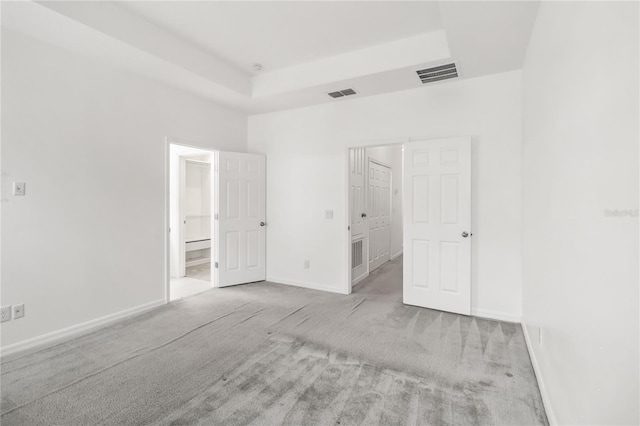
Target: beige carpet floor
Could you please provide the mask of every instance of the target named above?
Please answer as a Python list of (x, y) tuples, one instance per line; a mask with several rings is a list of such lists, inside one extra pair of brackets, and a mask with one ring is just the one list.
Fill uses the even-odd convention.
[(145, 424), (252, 425), (379, 425), (548, 424), (520, 325), (463, 316), (403, 305), (401, 301), (401, 263), (395, 260), (381, 267), (349, 296), (314, 291), (265, 282), (209, 291), (175, 302), (142, 315), (59, 344), (2, 359), (2, 425), (141, 425)]

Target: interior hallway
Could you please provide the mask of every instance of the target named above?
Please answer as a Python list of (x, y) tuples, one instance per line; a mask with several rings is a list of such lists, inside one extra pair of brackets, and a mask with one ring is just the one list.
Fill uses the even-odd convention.
[(342, 424), (548, 424), (520, 325), (457, 315), (401, 304), (401, 257), (382, 266), (346, 296), (269, 283), (258, 283), (209, 291), (171, 303), (142, 315), (55, 346), (2, 358), (2, 424), (258, 424)]

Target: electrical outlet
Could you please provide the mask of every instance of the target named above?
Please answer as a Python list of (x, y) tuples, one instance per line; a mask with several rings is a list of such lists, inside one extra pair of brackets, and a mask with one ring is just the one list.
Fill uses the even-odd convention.
[(325, 219), (333, 219), (334, 212), (332, 211), (334, 210), (325, 210)]
[(26, 192), (26, 183), (22, 182), (13, 182), (13, 195), (16, 196), (24, 196)]
[(0, 322), (3, 322), (11, 320), (11, 307), (10, 305), (8, 306), (4, 306), (0, 307)]
[(25, 313), (24, 304), (20, 304), (18, 305), (14, 305), (13, 308), (13, 318), (16, 319), (21, 318), (25, 316)]
[(309, 260), (305, 260), (304, 263), (304, 267), (305, 269), (309, 269), (310, 267), (310, 262)]

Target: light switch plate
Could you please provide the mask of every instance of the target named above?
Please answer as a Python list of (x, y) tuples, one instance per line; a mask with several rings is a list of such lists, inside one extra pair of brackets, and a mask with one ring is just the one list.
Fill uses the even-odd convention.
[(20, 304), (18, 305), (14, 305), (13, 308), (13, 319), (16, 319), (24, 317), (25, 313), (24, 306), (24, 304)]
[(4, 306), (0, 307), (0, 322), (3, 322), (11, 320), (11, 305), (6, 305), (8, 306)]
[(26, 192), (26, 183), (22, 182), (14, 182), (13, 185), (13, 195), (16, 196), (24, 196)]

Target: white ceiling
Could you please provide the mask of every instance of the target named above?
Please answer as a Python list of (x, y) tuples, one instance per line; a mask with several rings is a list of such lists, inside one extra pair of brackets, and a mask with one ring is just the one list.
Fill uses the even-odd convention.
[[(353, 99), (401, 90), (425, 88), (417, 77), (416, 70), (452, 62), (456, 63), (460, 79), (472, 78), (521, 68), (538, 8), (538, 1), (378, 1), (306, 1), (284, 2), (277, 1), (229, 2), (205, 1), (46, 1), (1, 2), (3, 26), (69, 49), (97, 60), (147, 76), (249, 114), (259, 113), (329, 102), (348, 102)], [(347, 98), (331, 99), (326, 93), (354, 87), (359, 94)], [(264, 71), (256, 74), (250, 67), (255, 61), (264, 64)], [(450, 84), (454, 79), (429, 84)]]
[(119, 5), (213, 55), (217, 55), (245, 72), (255, 74), (250, 65), (258, 62), (264, 66), (263, 72), (267, 72), (433, 31), (441, 28), (438, 2), (386, 1), (308, 1), (298, 2), (244, 1), (237, 2), (227, 1), (120, 1)]

